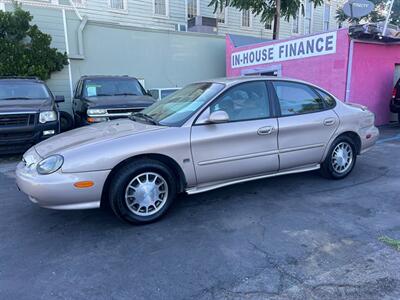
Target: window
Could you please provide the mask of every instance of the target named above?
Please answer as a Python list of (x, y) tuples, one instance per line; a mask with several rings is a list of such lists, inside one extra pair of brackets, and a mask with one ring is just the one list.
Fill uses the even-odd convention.
[(227, 12), (226, 7), (223, 7), (221, 11), (219, 7), (216, 13), (216, 18), (218, 23), (221, 24), (226, 24), (226, 16)]
[(86, 79), (84, 82), (84, 88), (83, 95), (86, 97), (93, 97), (112, 96), (123, 95), (121, 96), (130, 95), (141, 96), (145, 94), (145, 91), (138, 81), (136, 79), (128, 78), (96, 78), (94, 79)]
[(303, 84), (290, 82), (276, 81), (273, 84), (280, 104), (281, 112), (283, 116), (300, 114), (316, 112), (320, 111), (324, 109), (324, 105), (322, 99), (308, 86)]
[(126, 10), (127, 8), (127, 6), (125, 0), (109, 0), (109, 5), (111, 9), (120, 10)]
[(292, 29), (292, 33), (295, 34), (299, 34), (300, 32), (299, 24), (300, 18), (300, 10), (295, 18), (293, 18)]
[(267, 30), (272, 30), (272, 20), (268, 20), (265, 24), (265, 27), (263, 27)]
[(188, 19), (194, 18), (197, 14), (198, 9), (197, 6), (197, 0), (187, 0), (187, 7)]
[(305, 8), (304, 27), (304, 34), (310, 34), (312, 31), (312, 8), (313, 10), (312, 4), (310, 0), (305, 0)]
[(0, 3), (0, 11), (5, 11), (5, 3)]
[(2, 80), (0, 83), (0, 101), (17, 100), (42, 100), (50, 98), (50, 95), (45, 85), (40, 83), (33, 82), (27, 81), (22, 81)]
[(167, 5), (168, 7), (168, 0), (154, 0), (154, 14), (157, 15), (164, 16), (168, 16)]
[(72, 2), (75, 6), (80, 7), (84, 7), (85, 5), (85, 0), (72, 0)]
[(251, 17), (250, 10), (242, 10), (242, 18), (241, 23), (242, 27), (251, 27)]
[(323, 30), (326, 31), (328, 31), (329, 30), (330, 20), (331, 5), (327, 3), (325, 3), (324, 6), (323, 27)]
[(330, 95), (323, 91), (318, 89), (317, 91), (321, 96), (325, 103), (327, 107), (331, 108), (335, 107), (336, 103), (336, 100)]
[(270, 117), (270, 112), (269, 107), (268, 96), (265, 81), (255, 81), (253, 82), (244, 83), (233, 87), (226, 92), (221, 96), (211, 105), (210, 110), (212, 112), (222, 110), (228, 114), (230, 121), (240, 121), (258, 119), (266, 118)]

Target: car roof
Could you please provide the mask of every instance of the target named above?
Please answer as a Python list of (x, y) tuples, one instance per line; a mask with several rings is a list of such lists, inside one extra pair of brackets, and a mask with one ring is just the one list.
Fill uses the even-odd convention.
[(205, 82), (221, 83), (229, 86), (230, 85), (234, 85), (238, 83), (251, 81), (262, 80), (283, 81), (288, 81), (302, 83), (310, 85), (314, 85), (311, 83), (296, 79), (286, 77), (266, 76), (257, 75), (255, 76), (251, 75), (253, 76), (247, 76), (229, 77), (225, 77), (213, 79)]
[(132, 76), (124, 75), (85, 75), (80, 77), (82, 78), (80, 79), (106, 79), (110, 78), (127, 79), (136, 79), (137, 81), (137, 78)]
[(43, 81), (36, 77), (30, 77), (6, 76), (0, 76), (0, 80), (2, 81), (13, 82), (25, 82), (30, 81), (28, 82), (44, 83)]

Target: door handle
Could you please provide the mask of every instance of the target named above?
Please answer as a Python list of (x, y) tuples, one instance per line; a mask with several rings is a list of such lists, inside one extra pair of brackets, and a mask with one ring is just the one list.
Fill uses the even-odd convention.
[(270, 126), (265, 126), (267, 127), (262, 127), (258, 129), (257, 134), (260, 135), (268, 135), (272, 133), (274, 129), (274, 127)]
[(324, 125), (326, 126), (330, 126), (335, 124), (336, 122), (337, 121), (333, 118), (329, 118), (324, 120)]

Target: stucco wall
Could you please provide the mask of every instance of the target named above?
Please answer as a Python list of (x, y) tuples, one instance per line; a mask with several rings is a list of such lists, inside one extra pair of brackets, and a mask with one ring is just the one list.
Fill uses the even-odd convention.
[(389, 103), (391, 98), (391, 94), (393, 87), (395, 68), (395, 64), (400, 62), (400, 45), (393, 45), (371, 44), (359, 42), (355, 42), (354, 45), (351, 86), (349, 100), (366, 106), (376, 114), (376, 123), (380, 125), (388, 123), (390, 119)]
[[(281, 68), (281, 76), (304, 80), (322, 87), (332, 93), (337, 97), (341, 99), (345, 99), (345, 92), (349, 44), (349, 40), (346, 29), (337, 31), (336, 53), (307, 58), (295, 59), (287, 61), (278, 62), (256, 65), (259, 69), (272, 67)], [(250, 69), (256, 69), (253, 67), (244, 67), (232, 69), (231, 65), (231, 54), (240, 51), (262, 46), (272, 45), (276, 43), (280, 43), (285, 40), (274, 41), (248, 46), (235, 48), (230, 41), (229, 37), (227, 37), (227, 54), (226, 58), (227, 72), (227, 76), (238, 76), (243, 74)]]

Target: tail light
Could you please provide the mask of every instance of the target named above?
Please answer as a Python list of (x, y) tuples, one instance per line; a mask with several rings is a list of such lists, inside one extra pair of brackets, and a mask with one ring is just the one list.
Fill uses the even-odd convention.
[(396, 98), (397, 89), (395, 87), (394, 89), (393, 87), (392, 96), (393, 99)]

